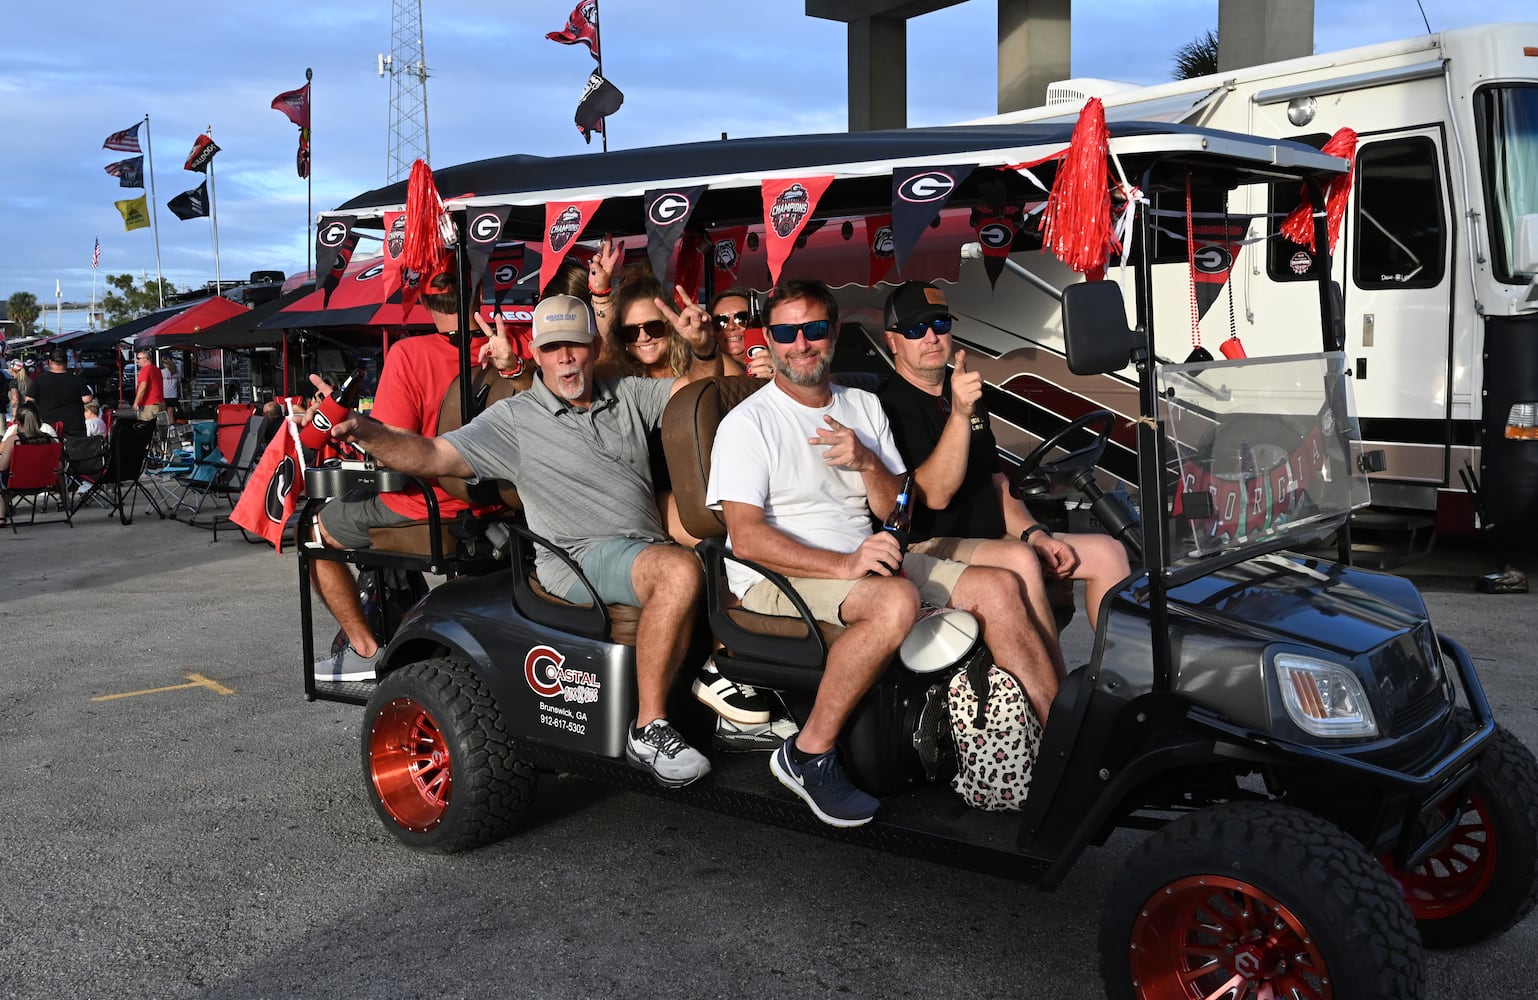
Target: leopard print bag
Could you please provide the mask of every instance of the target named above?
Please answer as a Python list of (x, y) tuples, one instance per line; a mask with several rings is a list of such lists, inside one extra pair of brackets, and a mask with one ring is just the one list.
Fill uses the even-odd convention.
[(981, 669), (958, 670), (949, 681), (948, 696), (950, 727), (956, 749), (957, 769), (951, 786), (970, 806), (987, 811), (1019, 811), (1024, 806), (1042, 737), (1043, 729), (1015, 677), (991, 664), (986, 673), (986, 701), (978, 697), (984, 683)]

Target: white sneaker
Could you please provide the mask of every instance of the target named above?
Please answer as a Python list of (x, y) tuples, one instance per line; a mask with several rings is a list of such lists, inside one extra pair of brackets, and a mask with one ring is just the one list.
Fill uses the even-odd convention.
[(773, 751), (799, 731), (797, 724), (787, 716), (780, 716), (767, 723), (755, 725), (741, 725), (719, 716), (711, 743), (715, 748), (729, 752)]
[(711, 764), (706, 757), (690, 746), (676, 730), (664, 719), (657, 719), (639, 731), (632, 725), (627, 739), (626, 756), (633, 765), (651, 772), (657, 783), (667, 787), (682, 787), (709, 773)]

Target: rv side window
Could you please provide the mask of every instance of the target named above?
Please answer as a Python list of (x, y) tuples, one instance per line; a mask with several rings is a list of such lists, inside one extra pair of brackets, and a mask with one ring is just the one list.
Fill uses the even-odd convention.
[(1269, 184), (1266, 254), (1268, 278), (1276, 282), (1301, 281), (1315, 281), (1317, 276), (1316, 256), (1305, 247), (1294, 243), (1279, 234), (1281, 223), (1301, 202), (1302, 185), (1296, 181)]
[(1538, 172), (1532, 168), (1538, 153), (1538, 86), (1490, 86), (1476, 93), (1477, 123), (1491, 237), (1493, 264), (1497, 279), (1503, 282), (1526, 284), (1527, 278), (1514, 272), (1511, 263), (1516, 227), (1521, 216), (1538, 213)]
[(1362, 145), (1357, 154), (1353, 224), (1353, 280), (1358, 287), (1368, 289), (1433, 287), (1441, 283), (1445, 269), (1447, 234), (1437, 146), (1427, 137), (1416, 135)]

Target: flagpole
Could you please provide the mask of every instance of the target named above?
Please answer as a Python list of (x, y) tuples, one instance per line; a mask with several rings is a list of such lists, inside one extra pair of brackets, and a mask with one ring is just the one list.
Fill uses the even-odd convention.
[[(313, 203), (313, 129), (308, 127), (304, 130), (309, 133), (310, 147), (309, 168), (306, 173), (307, 189), (306, 234), (306, 272), (312, 270), (313, 237), (312, 228), (314, 222)], [(307, 122), (313, 123), (314, 90), (312, 86), (313, 70), (310, 66), (306, 68), (307, 101), (306, 118)]]
[(62, 290), (60, 280), (56, 278), (56, 315), (57, 333), (61, 334), (64, 332), (62, 324)]
[(161, 264), (161, 256), (158, 235), (158, 202), (155, 190), (151, 137), (150, 132), (150, 116), (146, 113), (143, 120), (145, 127), (145, 159), (149, 169), (150, 196), (153, 224), (153, 233), (157, 267), (157, 294), (159, 307), (164, 308), (164, 285)]
[[(594, 43), (596, 50), (595, 54), (597, 59), (599, 79), (606, 79), (603, 73), (601, 35), (602, 16), (595, 0), (594, 9), (597, 22), (594, 26)], [(603, 127), (602, 134), (602, 151), (606, 153), (608, 149), (607, 140), (608, 136), (607, 127), (607, 120), (605, 117), (602, 121)]]
[[(211, 156), (207, 164), (209, 193), (209, 205), (211, 222), (216, 275), (216, 296), (222, 295), (219, 242), (215, 188), (214, 158)], [(212, 125), (207, 127), (207, 134), (212, 141)]]

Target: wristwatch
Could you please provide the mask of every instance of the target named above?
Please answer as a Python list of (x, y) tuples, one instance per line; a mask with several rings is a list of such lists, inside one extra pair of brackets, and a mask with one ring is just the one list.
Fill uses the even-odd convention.
[(1051, 531), (1043, 524), (1038, 522), (1028, 527), (1020, 533), (1019, 538), (1022, 542), (1028, 543), (1032, 534), (1037, 531), (1045, 533), (1048, 537), (1052, 537)]

